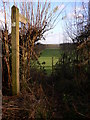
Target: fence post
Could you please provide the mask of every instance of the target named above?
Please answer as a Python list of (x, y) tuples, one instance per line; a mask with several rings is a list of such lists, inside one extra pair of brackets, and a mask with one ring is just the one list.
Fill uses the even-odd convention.
[(16, 95), (19, 94), (19, 90), (20, 92), (19, 87), (19, 9), (17, 7), (13, 6), (12, 6), (11, 21), (11, 28), (12, 26), (11, 31), (11, 36), (12, 50), (12, 95)]

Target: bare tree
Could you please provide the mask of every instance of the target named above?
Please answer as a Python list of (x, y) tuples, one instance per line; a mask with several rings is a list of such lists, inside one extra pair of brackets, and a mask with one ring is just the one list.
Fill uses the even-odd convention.
[[(38, 1), (38, 3), (28, 2), (23, 2), (19, 4), (19, 6), (20, 11), (23, 16), (25, 16), (27, 22), (26, 24), (20, 23), (19, 35), (20, 39), (20, 52), (19, 50), (20, 55), (20, 59), (21, 67), (20, 67), (23, 77), (20, 78), (23, 79), (30, 79), (30, 67), (31, 59), (34, 57), (37, 61), (38, 59), (38, 57), (35, 51), (34, 50), (35, 43), (39, 40), (45, 39), (44, 37), (44, 33), (48, 32), (49, 30), (53, 29), (54, 25), (55, 25), (56, 21), (61, 13), (62, 9), (61, 11), (59, 11), (59, 7), (57, 6), (54, 8), (50, 7), (51, 5), (51, 3), (46, 1), (47, 2), (39, 2), (39, 0)], [(11, 35), (8, 33), (7, 28), (7, 11), (5, 11), (10, 9), (9, 3), (6, 7), (6, 3), (2, 1), (3, 3), (3, 8), (5, 19), (5, 29), (6, 29), (3, 33), (3, 49), (4, 55), (3, 53), (4, 58), (3, 58), (6, 62), (7, 68), (9, 72), (8, 73), (8, 80), (10, 81), (11, 81), (11, 61), (10, 63), (11, 59)], [(17, 6), (18, 6), (18, 5), (14, 0), (14, 5)], [(5, 34), (7, 31), (7, 35)], [(9, 80), (9, 76), (10, 76), (10, 80)], [(7, 9), (5, 8), (7, 7)], [(4, 52), (5, 51), (7, 52)], [(4, 66), (3, 67), (4, 69)]]
[[(21, 41), (22, 41), (21, 46), (23, 55), (22, 59), (24, 60), (22, 60), (25, 65), (25, 57), (27, 58), (28, 62), (27, 61), (27, 66), (31, 66), (30, 65), (31, 59), (34, 57), (37, 61), (38, 59), (38, 57), (35, 51), (34, 50), (35, 43), (39, 40), (45, 39), (44, 37), (44, 33), (45, 33), (54, 28), (54, 26), (62, 10), (61, 11), (57, 10), (59, 9), (57, 5), (56, 7), (52, 9), (51, 7), (51, 3), (46, 1), (47, 2), (39, 2), (39, 0), (38, 0), (38, 4), (37, 2), (36, 4), (32, 2), (28, 3), (24, 2), (26, 3), (20, 3), (20, 10), (23, 15), (27, 18), (27, 24), (25, 25), (21, 24), (21, 28), (20, 33), (24, 33), (20, 35), (23, 36)], [(28, 69), (28, 74), (30, 77), (30, 67)], [(39, 61), (38, 62), (40, 65)], [(25, 32), (22, 32), (23, 31)]]
[[(75, 47), (77, 55), (77, 59), (78, 61), (78, 56), (79, 58), (79, 59), (83, 59), (81, 58), (85, 59), (84, 58), (83, 54), (84, 55), (83, 53), (81, 54), (80, 48), (82, 48), (79, 46), (83, 46), (84, 48), (86, 47), (82, 45), (86, 45), (84, 44), (89, 42), (88, 41), (89, 37), (88, 39), (90, 33), (88, 21), (89, 16), (88, 13), (88, 4), (86, 4), (83, 2), (82, 1), (80, 8), (82, 9), (78, 10), (77, 7), (76, 2), (75, 5), (74, 11), (72, 11), (72, 18), (68, 19), (68, 21), (67, 20), (65, 24), (66, 28), (65, 31), (66, 33), (72, 41), (74, 43), (77, 45), (78, 49), (76, 48)], [(80, 57), (78, 55), (79, 53), (80, 55)], [(83, 57), (81, 57), (82, 54)], [(68, 18), (68, 16), (66, 17)]]

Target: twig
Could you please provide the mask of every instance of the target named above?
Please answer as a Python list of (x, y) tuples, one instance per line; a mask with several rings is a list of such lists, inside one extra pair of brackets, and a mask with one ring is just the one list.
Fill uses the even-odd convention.
[[(6, 110), (23, 110), (30, 111), (30, 109), (22, 108), (5, 108)], [(4, 109), (4, 108), (3, 108), (3, 109)]]
[(72, 105), (76, 113), (83, 117), (90, 119), (90, 117), (88, 117), (88, 116), (83, 114), (79, 112), (78, 111), (74, 103)]

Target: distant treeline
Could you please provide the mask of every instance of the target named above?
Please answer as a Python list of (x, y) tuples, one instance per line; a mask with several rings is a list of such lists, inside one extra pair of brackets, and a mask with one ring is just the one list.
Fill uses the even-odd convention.
[(36, 48), (37, 46), (39, 50), (48, 49), (49, 48), (53, 49), (57, 49), (60, 48), (60, 49), (65, 51), (66, 50), (70, 50), (74, 49), (75, 46), (76, 48), (76, 44), (74, 43), (69, 43), (55, 44), (45, 44), (37, 43), (36, 46)]

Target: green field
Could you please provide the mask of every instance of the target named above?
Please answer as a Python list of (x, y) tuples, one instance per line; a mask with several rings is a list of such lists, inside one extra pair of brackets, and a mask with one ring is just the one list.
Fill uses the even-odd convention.
[[(47, 73), (48, 74), (50, 74), (52, 71), (52, 56), (53, 58), (53, 65), (55, 65), (58, 60), (60, 56), (60, 49), (47, 49), (43, 50), (40, 56), (39, 61), (42, 65), (43, 66), (44, 66)], [(41, 63), (45, 62), (45, 64), (43, 64)]]

